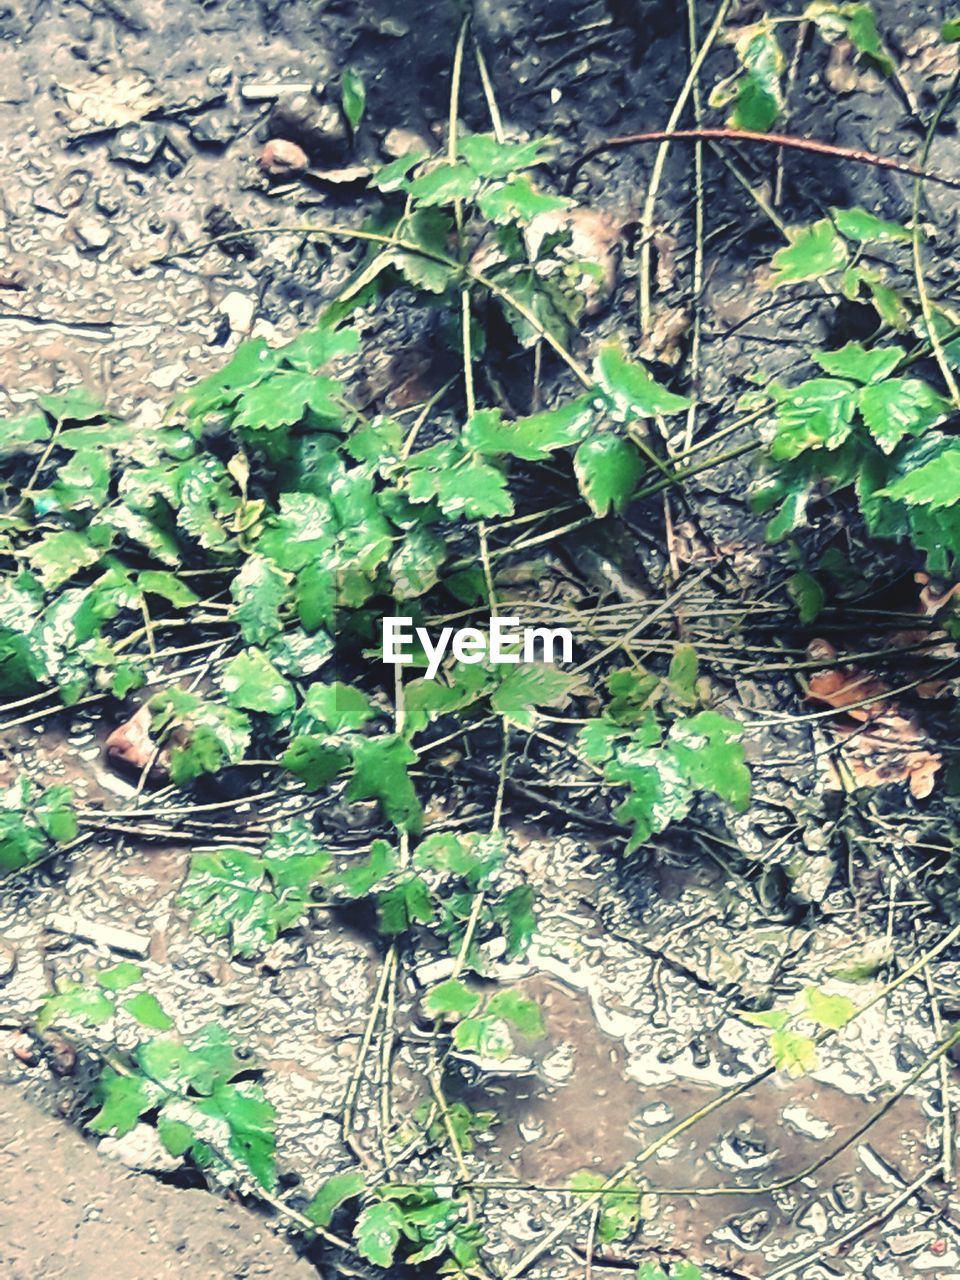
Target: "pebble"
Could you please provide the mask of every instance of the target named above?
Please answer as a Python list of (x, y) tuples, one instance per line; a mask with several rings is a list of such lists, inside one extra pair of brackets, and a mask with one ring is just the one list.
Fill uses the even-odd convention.
[(248, 333), (252, 325), (256, 309), (256, 300), (236, 290), (232, 290), (225, 295), (219, 304), (218, 311), (228, 319), (231, 334), (244, 334)]
[(83, 217), (75, 225), (75, 233), (82, 249), (98, 252), (109, 244), (112, 238), (112, 230), (98, 219), (91, 217)]
[(233, 115), (225, 112), (214, 112), (205, 114), (194, 121), (190, 128), (190, 137), (198, 146), (221, 150), (227, 147), (236, 135), (237, 121)]
[(108, 148), (108, 153), (113, 159), (142, 168), (150, 165), (162, 147), (166, 136), (163, 130), (152, 126), (140, 125), (131, 125), (122, 129), (115, 135)]
[(308, 168), (309, 162), (307, 155), (298, 144), (283, 138), (276, 138), (269, 141), (264, 148), (259, 159), (259, 165), (262, 171), (271, 177), (283, 177), (303, 172)]
[(275, 138), (289, 139), (300, 145), (312, 158), (337, 158), (344, 150), (348, 141), (347, 128), (338, 108), (330, 103), (320, 102), (311, 94), (295, 94), (280, 99), (271, 112), (268, 131)]
[(129, 1169), (147, 1172), (163, 1173), (175, 1171), (183, 1164), (183, 1158), (170, 1155), (163, 1146), (157, 1130), (151, 1125), (140, 1123), (121, 1137), (106, 1137), (99, 1142), (98, 1149), (102, 1154), (119, 1161)]
[(389, 160), (416, 153), (422, 153), (429, 154), (433, 148), (431, 142), (421, 134), (413, 130), (400, 127), (393, 127), (385, 136), (382, 143), (382, 151)]

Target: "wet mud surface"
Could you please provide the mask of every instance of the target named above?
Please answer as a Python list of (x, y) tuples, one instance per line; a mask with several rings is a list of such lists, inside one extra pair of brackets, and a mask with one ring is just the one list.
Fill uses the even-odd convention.
[[(413, 19), (406, 6), (255, 3), (9, 4), (0, 16), (0, 385), (6, 410), (82, 380), (120, 412), (157, 422), (171, 390), (220, 363), (249, 334), (286, 337), (311, 320), (359, 260), (353, 248), (261, 235), (157, 263), (222, 231), (316, 220), (357, 224), (372, 205), (353, 183), (266, 181), (256, 164), (271, 132), (277, 81), (299, 91), (319, 85), (315, 169), (379, 162), (400, 127), (431, 139), (441, 138), (457, 19), (452, 6), (430, 5)], [(860, 1003), (880, 987), (880, 978), (852, 984), (829, 975), (892, 938), (901, 967), (937, 940), (941, 924), (886, 848), (851, 882), (828, 851), (831, 807), (819, 761), (830, 741), (823, 723), (790, 717), (794, 683), (770, 666), (785, 651), (783, 616), (753, 605), (748, 638), (721, 663), (737, 613), (775, 568), (746, 505), (749, 459), (728, 464), (688, 491), (689, 505), (676, 511), (674, 548), (684, 565), (721, 552), (735, 565), (729, 600), (692, 595), (682, 612), (683, 633), (719, 666), (713, 676), (730, 708), (767, 726), (750, 740), (756, 799), (723, 838), (661, 842), (654, 857), (619, 866), (615, 839), (563, 831), (557, 810), (518, 807), (510, 820), (517, 863), (542, 900), (535, 951), (522, 966), (494, 966), (491, 974), (527, 988), (542, 999), (548, 1034), (512, 1072), (484, 1073), (462, 1063), (461, 1096), (496, 1107), (502, 1120), (478, 1139), (486, 1176), (522, 1187), (489, 1193), (490, 1257), (510, 1266), (576, 1203), (548, 1192), (584, 1168), (610, 1173), (720, 1092), (746, 1082), (767, 1064), (765, 1035), (737, 1015), (771, 990), (776, 1001), (823, 981)], [(176, 798), (142, 796), (106, 767), (101, 746), (112, 725), (93, 707), (67, 731), (57, 718), (28, 720), (5, 733), (0, 778), (26, 767), (42, 781), (70, 780), (83, 803), (117, 810), (111, 837), (6, 886), (0, 899), (0, 932), (17, 964), (0, 989), (5, 1117), (0, 1142), (16, 1156), (10, 1183), (28, 1166), (41, 1183), (56, 1179), (88, 1064), (63, 1078), (15, 1053), (42, 992), (94, 962), (134, 955), (185, 1033), (216, 1015), (266, 1067), (265, 1090), (278, 1111), (284, 1194), (305, 1196), (349, 1162), (340, 1134), (343, 1105), (381, 960), (374, 942), (357, 923), (318, 912), (306, 933), (284, 936), (256, 963), (230, 959), (190, 931), (175, 899), (192, 850), (271, 826), (284, 807), (273, 798), (212, 798), (205, 814), (174, 823), (176, 838), (151, 837), (151, 810), (162, 811), (167, 834)], [(690, 1258), (708, 1277), (878, 1280), (960, 1275), (960, 1206), (955, 1185), (934, 1181), (904, 1195), (941, 1152), (941, 1099), (935, 1070), (906, 1088), (905, 1095), (859, 1135), (938, 1041), (922, 974), (906, 983), (822, 1052), (822, 1063), (807, 1079), (773, 1076), (707, 1115), (642, 1167), (652, 1196), (648, 1221), (632, 1246), (597, 1248), (593, 1276), (626, 1274), (626, 1263)], [(504, 5), (484, 0), (475, 12), (505, 120), (512, 130), (555, 133), (569, 156), (606, 134), (662, 126), (685, 74), (684, 16), (672, 4), (646, 3), (626, 22), (618, 5)], [(776, 309), (758, 310), (753, 286), (779, 235), (719, 162), (713, 170), (701, 396), (719, 427), (761, 367), (766, 377), (790, 366), (798, 349), (822, 340), (836, 320), (830, 304), (776, 298)], [(873, 76), (838, 92), (824, 81), (821, 57), (802, 61), (789, 128), (843, 144), (914, 155), (920, 139), (908, 98), (939, 91), (955, 68), (955, 55), (934, 48), (938, 4), (878, 5), (904, 75), (907, 96)], [(902, 176), (790, 156), (783, 165), (781, 211), (789, 222), (813, 216), (831, 202), (860, 203), (890, 217), (906, 217), (910, 185)], [(209, 1196), (250, 1265), (216, 1252), (221, 1228), (190, 1227), (189, 1266), (169, 1274), (301, 1276), (315, 1264), (283, 1254), (268, 1225)], [(666, 318), (689, 305), (689, 159), (678, 147), (669, 157), (657, 221), (664, 267), (655, 313)], [(628, 222), (636, 222), (652, 155), (637, 151), (600, 156), (582, 171), (574, 194)], [(403, 979), (394, 1086), (399, 1107), (411, 1103), (423, 1078), (416, 963)], [(128, 1151), (77, 1166), (99, 1186), (142, 1170), (130, 1196), (156, 1196), (154, 1247), (170, 1249), (169, 1210), (149, 1176), (159, 1156)], [(85, 92), (101, 110), (122, 76), (145, 77), (157, 103), (142, 120), (112, 127), (85, 120), (75, 106)], [(352, 148), (336, 124), (337, 78), (343, 65), (359, 67), (368, 81), (368, 117)], [(584, 348), (601, 337), (635, 325), (635, 244), (624, 241), (617, 302), (594, 320)], [(400, 351), (416, 374), (416, 344), (407, 333), (383, 343), (365, 371), (373, 398), (396, 392)], [(551, 1280), (583, 1275), (586, 1222), (581, 1214), (564, 1240), (530, 1271)], [(640, 599), (658, 598), (668, 566), (662, 551), (640, 537), (623, 571), (634, 572)], [(899, 851), (938, 821), (901, 796), (890, 843)], [(931, 187), (927, 214), (945, 245), (956, 228), (955, 194)], [(780, 180), (775, 156), (731, 156), (768, 197)], [(38, 1243), (8, 1257), (8, 1275), (58, 1275)], [(804, 898), (784, 893), (764, 863), (803, 860)], [(480, 85), (465, 85), (463, 117), (474, 128), (487, 127)], [(358, 1145), (379, 1101), (373, 1085), (360, 1090)], [(936, 140), (933, 167), (955, 169), (956, 136)], [(938, 959), (937, 984), (960, 988), (960, 961)], [(395, 317), (362, 315), (366, 340), (384, 335)], [(23, 1121), (23, 1096), (62, 1118)], [(956, 265), (947, 253), (931, 263), (931, 288)], [(94, 1274), (79, 1251), (68, 1270)], [(663, 510), (639, 513), (658, 532)], [(868, 629), (856, 646), (881, 647)]]

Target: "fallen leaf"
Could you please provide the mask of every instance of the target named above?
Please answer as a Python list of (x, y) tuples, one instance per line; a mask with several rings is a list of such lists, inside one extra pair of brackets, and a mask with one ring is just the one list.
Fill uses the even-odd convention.
[(72, 127), (87, 127), (91, 125), (113, 128), (139, 121), (162, 105), (162, 99), (156, 91), (152, 81), (145, 76), (133, 73), (115, 78), (109, 75), (99, 75), (63, 88), (64, 101), (79, 118)]

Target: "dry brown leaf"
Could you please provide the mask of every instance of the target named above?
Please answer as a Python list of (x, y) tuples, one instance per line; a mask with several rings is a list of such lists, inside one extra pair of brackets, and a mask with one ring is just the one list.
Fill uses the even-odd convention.
[[(929, 749), (929, 741), (916, 715), (911, 711), (904, 713), (896, 700), (888, 697), (889, 687), (882, 681), (852, 664), (815, 673), (808, 684), (808, 700), (825, 703), (844, 715), (830, 726), (841, 744), (840, 757), (858, 787), (875, 787), (894, 782), (905, 782), (915, 798), (922, 799), (930, 795), (942, 763), (942, 755)], [(837, 655), (829, 642), (818, 640), (809, 645), (810, 656), (818, 660), (829, 660)], [(836, 785), (839, 776), (836, 768), (828, 761), (827, 771), (831, 784)]]
[(117, 78), (107, 75), (99, 75), (63, 88), (64, 98), (68, 106), (81, 119), (76, 123), (113, 128), (139, 121), (163, 104), (150, 78), (138, 73), (131, 73)]

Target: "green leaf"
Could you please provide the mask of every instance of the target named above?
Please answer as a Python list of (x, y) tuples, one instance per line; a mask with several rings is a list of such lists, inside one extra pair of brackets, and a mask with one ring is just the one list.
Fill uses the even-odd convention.
[(59, 982), (56, 992), (44, 998), (36, 1019), (36, 1028), (39, 1033), (56, 1023), (66, 1022), (80, 1025), (99, 1026), (115, 1015), (115, 1004), (102, 990), (69, 980)]
[(406, 768), (417, 760), (417, 755), (405, 740), (394, 735), (375, 738), (366, 738), (356, 744), (354, 751), (354, 772), (345, 797), (350, 801), (374, 798), (378, 800), (387, 819), (400, 829), (412, 832), (419, 831), (423, 812)]
[(120, 1137), (131, 1131), (139, 1121), (140, 1116), (154, 1107), (162, 1093), (160, 1087), (139, 1075), (122, 1075), (107, 1067), (98, 1082), (94, 1096), (99, 1105), (99, 1110), (86, 1124), (94, 1133), (109, 1134)]
[(251, 645), (263, 645), (282, 629), (280, 610), (288, 597), (290, 579), (265, 556), (254, 554), (248, 557), (231, 584), (230, 591), (236, 606), (233, 617), (244, 639)]
[(499, 142), (492, 134), (475, 134), (461, 139), (458, 150), (479, 177), (489, 180), (502, 179), (521, 170), (532, 167), (541, 162), (544, 152), (554, 144), (550, 140), (541, 138), (522, 143)]
[(844, 266), (848, 259), (848, 251), (830, 219), (822, 219), (807, 227), (786, 229), (791, 242), (788, 246), (777, 251), (772, 260), (771, 286), (776, 287), (784, 284), (814, 279), (828, 274)]
[(859, 395), (859, 408), (866, 425), (884, 453), (890, 454), (905, 435), (921, 435), (930, 427), (944, 420), (951, 410), (951, 404), (925, 382), (910, 378), (892, 378), (863, 388)]
[(769, 1041), (776, 1069), (785, 1072), (793, 1077), (799, 1077), (815, 1069), (818, 1064), (818, 1056), (815, 1042), (810, 1037), (784, 1029), (774, 1031)]
[(319, 1227), (324, 1228), (329, 1227), (338, 1208), (346, 1202), (359, 1196), (365, 1190), (365, 1176), (358, 1170), (350, 1170), (343, 1173), (335, 1175), (325, 1181), (311, 1201), (304, 1209), (304, 1215)]
[(303, 422), (309, 410), (325, 421), (335, 425), (343, 419), (344, 412), (335, 399), (340, 390), (339, 384), (332, 379), (293, 370), (285, 371), (280, 370), (241, 394), (233, 425), (254, 430), (273, 431)]
[(611, 508), (620, 513), (630, 500), (644, 471), (644, 463), (635, 445), (630, 441), (609, 433), (601, 433), (587, 440), (578, 448), (574, 458), (574, 467), (580, 491), (596, 517), (606, 516)]
[(935, 510), (951, 507), (960, 500), (960, 444), (945, 446), (933, 459), (911, 470), (884, 489), (879, 491), (880, 495), (912, 506), (919, 505)]
[(777, 462), (795, 458), (808, 449), (837, 449), (851, 433), (860, 390), (854, 383), (837, 379), (817, 378), (800, 384), (792, 389), (771, 388), (779, 401), (776, 412), (776, 434), (770, 446), (771, 455)]
[(566, 198), (549, 195), (536, 191), (527, 176), (518, 176), (507, 182), (481, 192), (477, 202), (483, 217), (496, 224), (522, 224), (530, 222), (536, 216), (568, 208), (572, 202)]
[(555, 707), (561, 704), (579, 678), (575, 673), (569, 673), (551, 665), (519, 665), (510, 671), (491, 698), (491, 707), (501, 716), (520, 727), (530, 729), (536, 725), (535, 706)]
[(249, 719), (238, 710), (207, 701), (187, 690), (172, 688), (155, 695), (148, 704), (151, 712), (151, 730), (156, 736), (169, 735), (175, 729), (171, 742), (171, 777), (178, 786), (206, 772), (216, 772), (225, 765), (237, 763), (243, 759), (250, 742), (251, 730)]
[(508, 1025), (504, 1020), (493, 1017), (468, 1017), (459, 1022), (453, 1030), (453, 1044), (459, 1051), (475, 1054), (482, 1058), (501, 1060), (508, 1058), (514, 1049)]
[(165, 1012), (157, 999), (151, 992), (140, 992), (121, 1002), (121, 1006), (143, 1026), (158, 1030), (167, 1030), (174, 1025), (173, 1019)]
[(944, 22), (941, 28), (941, 38), (946, 42), (956, 42), (960, 41), (960, 19), (952, 19)]
[(787, 583), (787, 592), (797, 605), (799, 620), (802, 625), (807, 625), (818, 617), (825, 603), (826, 595), (821, 583), (812, 575), (805, 571), (800, 571), (791, 576)]
[(457, 200), (470, 198), (479, 182), (475, 173), (469, 165), (457, 163), (453, 164), (441, 163), (420, 176), (406, 183), (406, 190), (421, 207), (444, 206), (454, 204)]
[(840, 34), (846, 35), (857, 50), (865, 56), (887, 75), (893, 75), (894, 65), (880, 38), (871, 4), (862, 2), (835, 3), (830, 0), (818, 0), (807, 7), (805, 16), (817, 23), (829, 40)]
[(448, 552), (446, 543), (430, 529), (425, 526), (418, 526), (407, 532), (396, 551), (390, 558), (388, 570), (394, 586), (394, 597), (398, 600), (405, 600), (421, 596), (435, 586), (439, 579), (439, 568), (447, 558)]
[(779, 1031), (783, 1030), (789, 1023), (791, 1015), (787, 1010), (744, 1011), (739, 1015), (743, 1020), (751, 1024)]
[(0, 423), (0, 457), (4, 458), (29, 450), (31, 445), (47, 442), (51, 434), (51, 429), (47, 418), (43, 413), (33, 412)]
[(510, 1023), (522, 1035), (528, 1038), (539, 1038), (545, 1034), (540, 1007), (536, 1002), (511, 989), (498, 992), (489, 1000), (485, 1011), (486, 1015), (501, 1018)]
[(462, 434), (462, 444), (468, 449), (489, 455), (508, 454), (521, 459), (536, 461), (548, 459), (556, 449), (580, 443), (595, 419), (595, 396), (584, 395), (556, 409), (543, 411), (511, 422), (504, 422), (499, 408), (476, 411), (468, 420)]
[(408, 876), (391, 888), (381, 891), (377, 896), (378, 929), (381, 934), (390, 937), (406, 934), (415, 922), (427, 924), (433, 919), (434, 910), (428, 886), (420, 876)]
[(507, 945), (507, 955), (511, 960), (526, 951), (536, 931), (537, 922), (533, 908), (534, 894), (530, 884), (521, 884), (508, 891), (503, 898), (494, 908), (494, 913), (503, 930)]
[(594, 375), (600, 387), (604, 390), (612, 412), (620, 421), (625, 422), (633, 418), (677, 413), (689, 407), (690, 398), (672, 393), (657, 382), (640, 362), (627, 360), (618, 343), (610, 342), (602, 345), (594, 367)]
[(427, 207), (416, 209), (402, 220), (398, 235), (404, 240), (415, 244), (424, 250), (424, 254), (398, 249), (390, 250), (390, 258), (411, 285), (435, 294), (443, 294), (453, 278), (454, 270), (449, 261), (437, 261), (436, 256), (449, 259), (448, 243), (454, 226), (452, 218), (440, 209)]
[(364, 114), (366, 102), (366, 92), (363, 79), (357, 72), (347, 67), (343, 72), (341, 78), (341, 102), (344, 115), (349, 124), (352, 131), (356, 130), (361, 122)]
[(238, 655), (227, 664), (222, 674), (222, 686), (232, 707), (278, 715), (293, 708), (296, 701), (295, 689), (276, 669), (262, 650), (252, 647), (245, 652)]
[(405, 1224), (404, 1214), (393, 1201), (384, 1201), (366, 1207), (359, 1216), (354, 1233), (354, 1237), (359, 1252), (364, 1259), (380, 1267), (390, 1267)]
[(265, 1098), (259, 1085), (245, 1081), (240, 1083), (219, 1085), (210, 1096), (199, 1100), (196, 1105), (198, 1110), (208, 1116), (225, 1124), (229, 1135), (229, 1150), (251, 1173), (260, 1185), (270, 1190), (276, 1185), (275, 1153), (275, 1108)]
[(783, 100), (781, 77), (787, 63), (772, 28), (764, 21), (745, 30), (736, 41), (736, 51), (744, 72), (737, 83), (734, 111), (729, 120), (731, 128), (767, 132), (782, 110)]
[(397, 863), (396, 851), (384, 840), (378, 839), (371, 844), (369, 856), (364, 860), (351, 867), (340, 876), (337, 886), (349, 899), (365, 898), (373, 888), (395, 870)]
[(888, 377), (904, 357), (903, 351), (896, 347), (884, 347), (868, 350), (856, 342), (847, 342), (844, 347), (832, 352), (813, 352), (813, 358), (822, 369), (837, 378), (848, 379), (865, 384), (879, 382)]
[(844, 995), (827, 995), (815, 987), (807, 987), (804, 991), (805, 1005), (804, 1015), (824, 1028), (841, 1029), (856, 1015), (857, 1008), (853, 1001)]
[(199, 602), (199, 597), (179, 578), (174, 574), (166, 571), (144, 570), (138, 574), (136, 579), (139, 590), (145, 594), (151, 594), (159, 596), (177, 608), (187, 607)]
[(329, 744), (322, 738), (311, 735), (302, 735), (294, 738), (280, 759), (283, 768), (301, 779), (309, 791), (320, 790), (349, 765), (350, 759), (348, 752), (339, 746)]
[(481, 1001), (480, 995), (472, 991), (459, 979), (451, 978), (434, 988), (426, 997), (425, 1006), (428, 1012), (438, 1016), (449, 1013), (463, 1016), (471, 1014), (476, 1010)]
[(747, 809), (750, 793), (750, 774), (744, 762), (744, 750), (740, 741), (743, 731), (740, 725), (713, 711), (702, 711), (695, 716), (674, 722), (668, 733), (667, 746), (689, 781), (697, 788), (711, 791), (740, 811)]
[(458, 465), (449, 466), (449, 455), (436, 453), (431, 449), (414, 456), (407, 462), (411, 470), (408, 493), (411, 502), (415, 504), (428, 502), (435, 498), (444, 514), (452, 519), (464, 518), (473, 520), (512, 515), (514, 510), (505, 475), (496, 467), (475, 459), (468, 458)]
[(80, 571), (97, 563), (102, 556), (102, 549), (92, 544), (87, 536), (71, 529), (45, 535), (25, 555), (33, 570), (46, 590), (55, 591)]
[[(687, 707), (695, 707), (699, 700), (697, 688), (698, 672), (698, 660), (695, 648), (688, 644), (678, 644), (671, 659), (666, 682), (674, 698)], [(636, 675), (642, 688), (646, 688), (653, 692), (649, 682), (654, 680), (653, 689), (658, 682), (648, 673), (639, 673), (627, 672), (626, 675)], [(607, 680), (611, 693), (615, 692), (613, 676)], [(637, 683), (631, 682), (635, 690)]]
[(831, 207), (830, 211), (838, 230), (847, 238), (860, 243), (903, 241), (912, 241), (912, 232), (897, 222), (883, 219), (859, 207), (845, 209)]
[(143, 970), (132, 962), (124, 961), (96, 973), (95, 977), (96, 983), (106, 990), (114, 992), (120, 992), (143, 981)]
[(692, 802), (693, 794), (690, 782), (676, 760), (667, 752), (644, 749), (632, 745), (619, 749), (615, 757), (605, 766), (605, 775), (610, 782), (627, 785), (627, 798), (615, 809), (615, 816), (622, 821), (632, 823), (633, 830), (626, 847), (627, 854), (633, 852), (653, 834), (664, 830), (673, 821), (685, 817)]
[(336, 681), (330, 684), (316, 683), (311, 685), (306, 692), (302, 709), (298, 714), (298, 724), (301, 717), (309, 717), (332, 734), (360, 729), (377, 713), (369, 699), (361, 690), (354, 686)]

